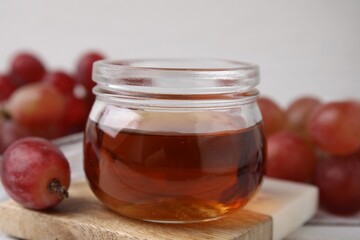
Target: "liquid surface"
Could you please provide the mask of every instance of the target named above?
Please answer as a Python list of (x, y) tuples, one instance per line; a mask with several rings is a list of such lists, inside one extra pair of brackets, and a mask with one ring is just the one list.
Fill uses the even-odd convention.
[(210, 133), (195, 134), (168, 132), (155, 132), (131, 130), (121, 130), (111, 136), (100, 129), (98, 124), (89, 119), (85, 140), (85, 172), (93, 191), (102, 202), (115, 211), (123, 215), (144, 220), (162, 222), (195, 222), (216, 219), (244, 205), (256, 191), (261, 181), (264, 171), (264, 141), (261, 124), (245, 130)]

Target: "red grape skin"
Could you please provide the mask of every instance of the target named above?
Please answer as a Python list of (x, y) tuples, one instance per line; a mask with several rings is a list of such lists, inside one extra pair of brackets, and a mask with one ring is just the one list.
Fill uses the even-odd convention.
[(331, 212), (339, 214), (353, 214), (360, 210), (360, 157), (331, 157), (322, 161), (318, 166), (315, 179), (315, 184), (319, 187), (320, 195), (320, 199), (322, 206)]
[(301, 182), (312, 182), (315, 172), (317, 157), (313, 149), (304, 139), (293, 133), (285, 131), (281, 131), (268, 137), (267, 146), (267, 165), (266, 172), (268, 176), (283, 179)]
[(315, 144), (323, 150), (333, 155), (342, 156), (351, 154), (360, 149), (360, 104), (353, 101), (344, 101), (340, 102), (333, 102), (322, 105), (314, 111), (308, 122), (308, 130)]
[(266, 136), (270, 136), (270, 135), (283, 129), (286, 120), (286, 116), (284, 112), (275, 101), (269, 98), (265, 97), (260, 97), (257, 102), (259, 106), (262, 116), (264, 125), (264, 129)]
[(5, 120), (0, 122), (0, 154), (2, 154), (9, 145), (13, 142), (21, 138), (25, 137), (30, 136), (30, 134), (29, 130), (15, 122), (10, 120)]
[(95, 84), (92, 80), (92, 67), (94, 62), (98, 60), (104, 59), (104, 57), (101, 53), (95, 52), (89, 52), (85, 54), (84, 54), (79, 60), (77, 64), (77, 70), (76, 77), (77, 81), (85, 87), (89, 94), (90, 96), (93, 86), (94, 88)]
[(86, 98), (78, 98), (73, 95), (71, 95), (67, 97), (67, 109), (64, 116), (63, 121), (62, 121), (68, 129), (68, 133), (71, 133), (83, 131), (88, 118), (89, 110), (88, 104)]
[(11, 63), (11, 75), (23, 84), (25, 84), (37, 82), (41, 80), (44, 75), (46, 71), (44, 66), (43, 64), (39, 59), (39, 58), (34, 55), (30, 53), (23, 52), (16, 55), (13, 59)]
[(315, 109), (321, 105), (321, 101), (317, 98), (308, 96), (309, 97), (301, 97), (292, 102), (288, 107), (286, 111), (287, 123), (287, 129), (296, 133), (299, 134), (304, 137), (309, 138), (307, 131), (307, 124), (309, 117)]
[[(3, 185), (7, 193), (17, 202), (27, 208), (36, 209), (45, 209), (53, 207), (62, 201), (63, 198), (66, 197), (66, 191), (70, 185), (70, 170), (69, 163), (59, 149), (49, 142), (39, 138), (30, 137), (24, 138), (15, 142), (8, 147), (0, 161), (0, 174)], [(55, 178), (59, 181), (64, 188), (59, 189), (59, 192), (53, 192), (49, 191), (49, 185)]]
[(20, 88), (15, 91), (7, 103), (6, 108), (12, 118), (21, 124), (28, 127), (39, 126), (43, 127), (45, 125), (53, 123), (60, 121), (65, 111), (66, 104), (64, 96), (55, 88), (42, 83), (36, 83), (34, 84), (29, 84)]
[(32, 135), (42, 137), (49, 139), (53, 139), (65, 135), (61, 121), (66, 109), (66, 98), (54, 87), (41, 82), (42, 83), (37, 83), (29, 84), (18, 89), (12, 94), (5, 107), (12, 119), (20, 124), (30, 130)]
[(0, 75), (0, 101), (7, 100), (16, 89), (17, 87), (13, 82), (11, 78), (8, 76), (4, 75)]
[(46, 74), (43, 79), (43, 81), (48, 83), (54, 86), (60, 91), (64, 94), (68, 95), (73, 93), (73, 90), (75, 85), (75, 81), (73, 77), (62, 71), (55, 71)]

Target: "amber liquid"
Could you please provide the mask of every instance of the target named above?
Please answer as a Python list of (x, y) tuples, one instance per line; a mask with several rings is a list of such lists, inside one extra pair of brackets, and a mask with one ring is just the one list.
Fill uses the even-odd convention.
[(243, 130), (204, 134), (186, 134), (167, 132), (153, 132), (129, 130), (122, 130), (114, 137), (107, 134), (99, 128), (97, 124), (89, 120), (85, 140), (85, 172), (91, 187), (96, 196), (111, 209), (125, 216), (151, 221), (162, 222), (195, 222), (216, 219), (233, 211), (246, 204), (259, 187), (264, 172), (265, 148), (261, 125), (257, 125), (251, 128)]

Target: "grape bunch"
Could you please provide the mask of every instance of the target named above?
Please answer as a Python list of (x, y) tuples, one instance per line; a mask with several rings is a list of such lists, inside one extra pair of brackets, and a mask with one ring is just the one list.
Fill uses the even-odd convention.
[(103, 55), (97, 52), (88, 52), (81, 56), (76, 65), (76, 69), (73, 74), (62, 70), (51, 70), (47, 69), (42, 61), (34, 54), (25, 52), (21, 52), (14, 56), (10, 63), (9, 70), (5, 73), (0, 73), (0, 154), (3, 153), (7, 146), (17, 139), (28, 136), (35, 136), (50, 139), (56, 138), (78, 132), (83, 131), (91, 107), (94, 100), (94, 96), (91, 91), (95, 84), (91, 78), (92, 66), (93, 62), (104, 58)]
[(289, 180), (314, 184), (319, 188), (321, 205), (325, 209), (333, 213), (346, 215), (360, 211), (360, 101), (350, 100), (327, 102), (321, 102), (317, 97), (300, 97), (290, 104), (286, 109), (282, 109), (273, 99), (266, 97), (260, 97), (258, 101), (259, 107), (263, 116), (264, 130), (267, 140), (267, 175), (272, 177)]

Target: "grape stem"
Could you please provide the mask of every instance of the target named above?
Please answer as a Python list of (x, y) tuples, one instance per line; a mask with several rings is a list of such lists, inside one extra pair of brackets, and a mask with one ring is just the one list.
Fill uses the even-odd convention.
[(50, 193), (57, 193), (62, 199), (70, 197), (65, 187), (61, 185), (61, 184), (58, 179), (55, 178), (51, 180), (48, 186), (48, 189)]
[(4, 118), (6, 120), (11, 120), (11, 115), (4, 109), (0, 106), (0, 118)]

